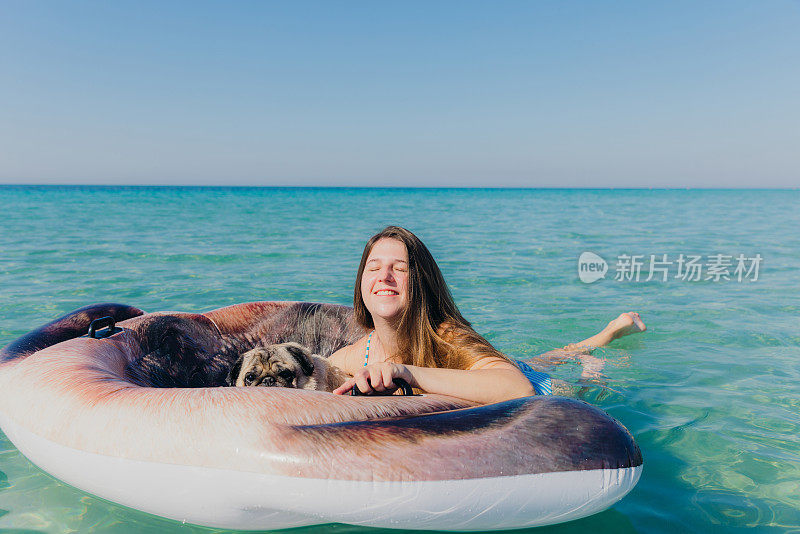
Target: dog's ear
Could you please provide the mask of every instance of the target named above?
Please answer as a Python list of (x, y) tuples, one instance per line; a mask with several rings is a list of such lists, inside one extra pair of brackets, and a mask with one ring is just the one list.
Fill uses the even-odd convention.
[(225, 382), (227, 386), (235, 386), (239, 373), (240, 373), (244, 358), (241, 354), (230, 369), (226, 378)]
[(291, 355), (293, 356), (300, 366), (303, 372), (307, 376), (311, 376), (314, 371), (314, 366), (310, 358), (310, 351), (301, 345), (296, 343), (287, 343), (286, 348)]

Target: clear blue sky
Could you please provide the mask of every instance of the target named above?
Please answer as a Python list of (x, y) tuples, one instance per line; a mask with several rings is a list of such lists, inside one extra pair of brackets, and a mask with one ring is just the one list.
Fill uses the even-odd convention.
[(788, 0), (696, 2), (575, 2), (563, 1), (483, 2), (211, 2), (31, 1), (0, 2), (0, 183), (37, 183), (593, 187), (800, 187), (800, 2)]

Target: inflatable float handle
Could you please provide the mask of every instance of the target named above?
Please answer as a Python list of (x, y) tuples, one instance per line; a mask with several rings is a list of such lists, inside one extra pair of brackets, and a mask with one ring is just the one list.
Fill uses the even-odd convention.
[[(393, 381), (402, 391), (404, 396), (414, 396), (413, 389), (405, 380), (396, 377)], [(351, 396), (355, 396), (364, 395), (358, 388), (355, 384), (351, 390)]]
[(91, 338), (97, 338), (98, 336), (97, 330), (108, 327), (108, 332), (98, 337), (107, 337), (115, 333), (120, 330), (115, 328), (115, 319), (111, 316), (105, 316), (94, 320), (90, 323), (87, 336)]

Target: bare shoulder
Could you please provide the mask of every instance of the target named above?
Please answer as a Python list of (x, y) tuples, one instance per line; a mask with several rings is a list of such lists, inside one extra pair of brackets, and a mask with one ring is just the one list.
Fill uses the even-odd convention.
[(469, 370), (490, 369), (500, 369), (504, 368), (519, 371), (519, 368), (510, 361), (510, 360), (495, 356), (487, 356), (476, 360), (469, 368)]
[(358, 366), (359, 359), (363, 360), (363, 357), (366, 346), (367, 334), (354, 343), (341, 348), (333, 353), (328, 359), (330, 363), (352, 374)]
[(347, 359), (347, 355), (351, 352), (354, 345), (348, 345), (337, 350), (328, 357), (328, 361), (340, 368), (344, 368), (344, 363)]

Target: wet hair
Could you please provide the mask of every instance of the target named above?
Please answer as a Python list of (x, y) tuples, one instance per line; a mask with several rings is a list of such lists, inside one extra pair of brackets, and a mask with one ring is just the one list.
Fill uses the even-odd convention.
[(354, 295), (354, 315), (357, 322), (365, 328), (374, 328), (374, 321), (364, 302), (361, 290), (361, 281), (368, 257), (374, 245), (382, 238), (394, 239), (403, 243), (408, 254), (408, 271), (407, 304), (398, 323), (398, 355), (402, 363), (428, 367), (467, 369), (481, 358), (491, 356), (509, 360), (472, 329), (471, 324), (462, 316), (453, 299), (452, 295), (434, 258), (419, 238), (407, 229), (397, 226), (388, 226), (370, 238), (365, 246), (356, 277)]

